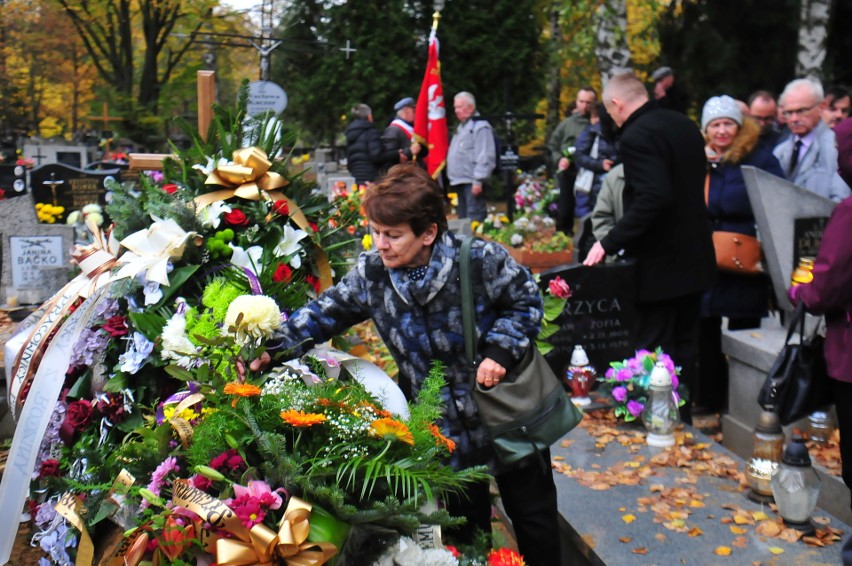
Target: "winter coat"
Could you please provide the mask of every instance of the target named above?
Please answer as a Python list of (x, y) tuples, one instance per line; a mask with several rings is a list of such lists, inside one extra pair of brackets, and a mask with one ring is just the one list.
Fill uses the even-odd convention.
[(476, 182), (484, 183), (488, 181), (496, 166), (496, 150), (493, 131), (487, 120), (477, 119), (480, 114), (476, 113), (471, 118), (459, 125), (450, 143), (447, 158), (447, 174), (450, 185), (469, 184)]
[[(800, 155), (795, 169), (788, 175), (788, 179), (793, 183), (826, 198), (839, 202), (850, 195), (850, 189), (837, 172), (838, 164), (838, 152), (836, 147), (835, 134), (824, 122), (820, 121), (814, 129), (815, 137), (804, 153)], [(778, 160), (785, 172), (790, 162), (795, 143), (796, 136), (791, 136), (774, 148), (773, 153)]]
[[(384, 154), (387, 159), (381, 168), (386, 169), (400, 162), (399, 153), (401, 149), (407, 159), (412, 160), (412, 155), (410, 147), (413, 141), (406, 130), (393, 122), (387, 127), (381, 136), (381, 140)], [(416, 163), (425, 169), (425, 159), (428, 154), (428, 144), (421, 143)]]
[(548, 144), (550, 151), (552, 166), (555, 169), (559, 161), (564, 155), (565, 150), (571, 147), (576, 147), (576, 141), (579, 136), (590, 123), (589, 118), (585, 114), (572, 113), (560, 122), (554, 130), (549, 139)]
[[(576, 191), (575, 198), (575, 216), (581, 218), (591, 213), (596, 201), (603, 179), (607, 173), (602, 166), (603, 160), (608, 159), (614, 162), (618, 163), (617, 146), (608, 142), (601, 135), (601, 126), (599, 122), (588, 127), (579, 135), (576, 141), (576, 151), (574, 157), (574, 162), (577, 168), (585, 168), (595, 173), (590, 193)], [(598, 156), (592, 158), (591, 154), (595, 140), (598, 140)]]
[(384, 155), (380, 137), (373, 123), (367, 120), (356, 119), (346, 128), (345, 135), (347, 142), (346, 150), (347, 158), (347, 168), (358, 184), (375, 181), (378, 176), (379, 168), (384, 159)]
[(625, 174), (624, 215), (600, 243), (607, 254), (612, 255), (623, 249), (626, 256), (637, 259), (637, 300), (643, 303), (661, 301), (700, 293), (710, 288), (715, 281), (716, 274), (715, 255), (703, 192), (706, 167), (703, 138), (697, 126), (686, 116), (674, 111), (661, 109), (650, 100), (633, 112), (621, 127), (620, 152)]
[[(742, 172), (741, 165), (753, 166), (783, 178), (783, 172), (777, 160), (759, 140), (760, 127), (750, 121), (745, 121), (730, 147), (717, 162), (710, 162), (708, 168), (709, 182), (707, 207), (712, 229), (716, 231), (734, 232), (756, 237), (757, 233), (755, 217), (751, 206)], [(720, 271), (717, 284), (702, 296), (702, 317), (718, 317), (761, 318), (767, 314), (769, 283), (765, 275), (745, 275)]]
[[(376, 250), (362, 253), (357, 264), (339, 283), (293, 314), (280, 334), (282, 345), (287, 348), (296, 347), (295, 353), (305, 352), (313, 343), (322, 343), (357, 323), (371, 319), (399, 368), (399, 385), (408, 398), (414, 400), (435, 359), (443, 363), (448, 384), (442, 391), (447, 408), (442, 425), (446, 435), (458, 444), (451, 462), (460, 467), (490, 462), (494, 455), (487, 432), (481, 423), (471, 396), (472, 373), (465, 360), (459, 277), (459, 252), (461, 240), (446, 232), (435, 242), (425, 278), (414, 281), (409, 279), (406, 269), (387, 269)], [(539, 331), (542, 314), (542, 301), (536, 284), (529, 272), (514, 261), (503, 247), (494, 243), (477, 240), (472, 246), (471, 267), (480, 359), (489, 357), (508, 369), (514, 367), (534, 341)]]
[(623, 215), (623, 191), (625, 183), (623, 165), (618, 163), (605, 177), (591, 216), (593, 234), (598, 241), (602, 240), (608, 234)]
[(825, 315), (826, 329), (824, 351), (828, 374), (834, 379), (852, 383), (852, 240), (849, 236), (852, 225), (852, 196), (840, 203), (835, 209), (825, 229), (815, 261), (812, 282), (790, 288), (788, 294), (794, 305), (802, 301), (809, 312)]

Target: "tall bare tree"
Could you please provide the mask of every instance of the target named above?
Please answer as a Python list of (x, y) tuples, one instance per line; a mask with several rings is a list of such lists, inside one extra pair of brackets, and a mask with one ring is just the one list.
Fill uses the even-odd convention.
[(630, 66), (631, 53), (627, 43), (627, 0), (605, 0), (598, 8), (596, 14), (596, 33), (595, 52), (601, 76), (601, 82), (605, 85), (608, 79), (617, 72)]
[(796, 76), (803, 77), (823, 78), (823, 66), (826, 56), (826, 45), (828, 38), (828, 24), (830, 19), (832, 0), (802, 0), (801, 5), (798, 49), (796, 61)]

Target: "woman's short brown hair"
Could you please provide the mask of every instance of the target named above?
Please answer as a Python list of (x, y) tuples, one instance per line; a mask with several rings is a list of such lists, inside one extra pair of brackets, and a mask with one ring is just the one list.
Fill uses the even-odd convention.
[(415, 235), (419, 236), (427, 230), (432, 223), (437, 224), (439, 236), (445, 232), (448, 226), (444, 208), (444, 199), (443, 192), (439, 186), (425, 170), (414, 164), (399, 164), (390, 168), (385, 176), (376, 184), (367, 189), (363, 205), (367, 219), (390, 226), (406, 223), (410, 226)]

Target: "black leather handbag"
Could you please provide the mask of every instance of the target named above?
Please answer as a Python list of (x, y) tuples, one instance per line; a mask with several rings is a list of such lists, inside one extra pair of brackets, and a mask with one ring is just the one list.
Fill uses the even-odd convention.
[(488, 431), (496, 454), (501, 463), (508, 464), (542, 451), (561, 438), (579, 423), (583, 415), (568, 397), (561, 383), (533, 343), (521, 362), (509, 371), (499, 384), (489, 388), (477, 384), (475, 367), (476, 347), (475, 316), (470, 267), (470, 248), (475, 238), (467, 238), (461, 246), (460, 275), (466, 358), (472, 369), (472, 395), (481, 419)]
[[(824, 339), (815, 332), (809, 337), (805, 337), (804, 326), (805, 316), (804, 305), (800, 303), (794, 313), (784, 346), (774, 362), (758, 395), (758, 402), (763, 409), (777, 413), (781, 424), (786, 425), (798, 420), (827, 405), (831, 404), (829, 379), (827, 373), (823, 349)], [(798, 325), (800, 339), (798, 343), (789, 343)]]

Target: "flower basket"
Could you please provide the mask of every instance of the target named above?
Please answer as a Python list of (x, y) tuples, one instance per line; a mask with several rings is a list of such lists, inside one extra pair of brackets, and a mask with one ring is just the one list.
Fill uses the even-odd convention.
[(536, 252), (523, 248), (515, 248), (504, 245), (511, 255), (517, 262), (526, 267), (530, 268), (533, 273), (537, 273), (558, 266), (571, 263), (573, 260), (573, 249), (553, 252)]

